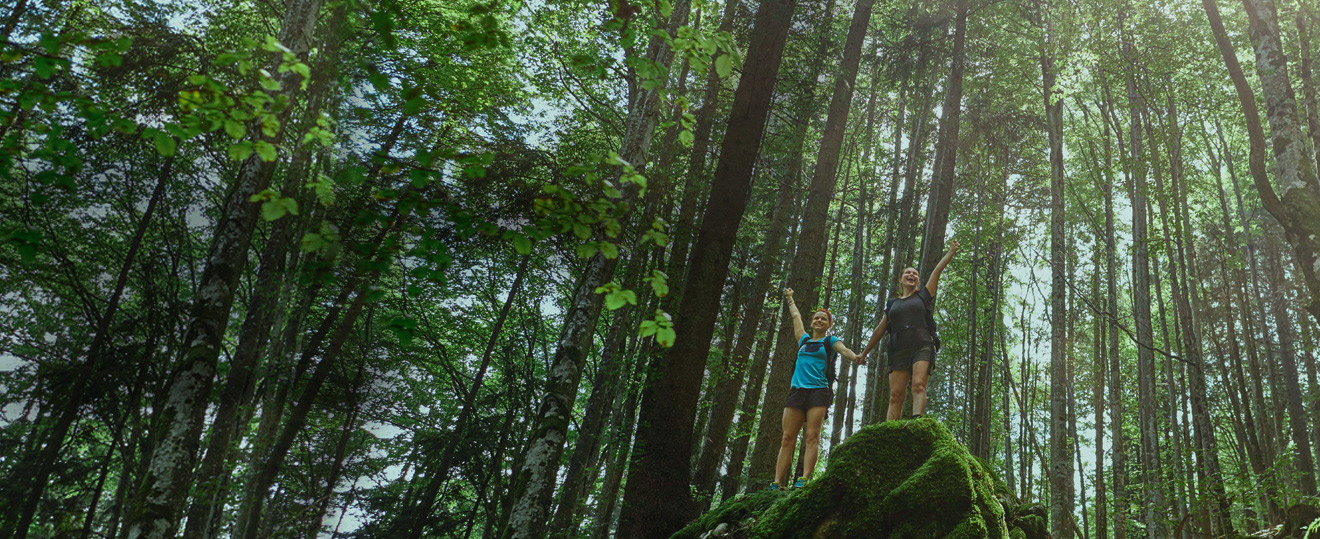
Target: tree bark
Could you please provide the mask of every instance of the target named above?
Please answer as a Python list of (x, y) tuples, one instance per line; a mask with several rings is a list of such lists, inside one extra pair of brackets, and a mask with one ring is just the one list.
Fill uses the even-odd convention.
[(966, 23), (969, 5), (967, 1), (958, 1), (956, 8), (951, 67), (940, 121), (936, 152), (936, 159), (926, 211), (926, 218), (918, 270), (922, 273), (925, 280), (943, 255), (943, 249), (954, 187), (961, 114), (962, 91), (965, 66)]
[[(814, 311), (819, 299), (818, 290), (825, 260), (827, 217), (829, 206), (833, 197), (840, 153), (861, 55), (861, 49), (869, 23), (874, 0), (858, 0), (843, 49), (843, 57), (835, 83), (812, 183), (809, 188), (797, 250), (790, 268), (788, 287), (794, 289), (797, 302)], [(780, 340), (770, 368), (769, 385), (766, 390), (751, 467), (753, 481), (768, 476), (772, 471), (779, 445), (773, 441), (779, 438), (779, 422), (782, 398), (788, 391), (796, 349), (796, 336), (789, 340)]]
[(764, 3), (756, 15), (748, 54), (738, 85), (710, 197), (725, 202), (718, 207), (708, 206), (692, 256), (674, 329), (679, 337), (667, 353), (656, 357), (648, 367), (648, 382), (644, 389), (638, 418), (639, 430), (626, 484), (618, 533), (635, 537), (666, 537), (686, 524), (695, 509), (690, 492), (691, 432), (705, 364), (734, 243), (751, 188), (752, 170), (764, 131), (764, 127), (796, 0)]
[[(608, 259), (599, 253), (588, 260), (575, 290), (557, 342), (555, 356), (547, 377), (546, 391), (539, 408), (528, 452), (521, 467), (513, 479), (512, 492), (515, 502), (504, 536), (510, 539), (544, 537), (550, 515), (553, 493), (583, 366), (590, 348), (596, 321), (602, 308), (603, 296), (594, 291), (613, 277), (618, 259)], [(661, 91), (666, 79), (663, 73), (657, 87), (639, 91), (630, 105), (620, 155), (624, 161), (640, 167), (647, 161), (652, 137), (658, 121)], [(645, 58), (666, 70), (673, 56), (673, 51), (662, 38), (652, 37)], [(688, 0), (678, 0), (672, 7), (672, 15), (665, 30), (672, 36), (687, 20), (690, 4)], [(638, 200), (638, 190), (630, 184), (620, 202), (629, 208)], [(625, 222), (629, 209), (625, 209), (621, 221)]]
[[(185, 368), (180, 371), (170, 389), (163, 413), (160, 438), (138, 496), (138, 502), (128, 521), (129, 534), (136, 537), (165, 538), (175, 534), (192, 479), (204, 417), (215, 376), (216, 364), (239, 278), (246, 264), (248, 250), (259, 209), (249, 198), (269, 185), (277, 163), (264, 161), (254, 153), (241, 166), (233, 190), (222, 211), (198, 288), (184, 342), (189, 344), (183, 354)], [(289, 1), (286, 6), (279, 41), (301, 59), (306, 59), (322, 0)], [(281, 77), (279, 95), (292, 100), (300, 94), (301, 76), (289, 71)], [(280, 123), (285, 124), (293, 107), (287, 107), (279, 116)], [(264, 137), (266, 142), (274, 144), (280, 141), (278, 137)]]
[[(734, 349), (725, 365), (733, 365), (716, 387), (705, 439), (692, 483), (698, 493), (713, 493), (720, 462), (725, 451), (739, 389), (744, 385), (745, 371), (749, 362), (758, 363), (751, 351), (765, 311), (765, 301), (773, 277), (781, 265), (784, 242), (792, 212), (795, 191), (791, 183), (780, 181), (770, 217), (755, 278), (747, 295), (749, 299), (742, 309), (743, 324), (738, 335)], [(760, 383), (763, 379), (765, 361), (759, 361), (760, 367), (754, 392), (751, 386), (752, 379), (747, 381), (747, 393), (759, 393)], [(774, 328), (770, 327), (766, 329), (773, 334)]]
[(1274, 0), (1243, 0), (1250, 22), (1250, 34), (1254, 45), (1257, 71), (1266, 105), (1280, 194), (1276, 196), (1268, 181), (1256, 176), (1256, 185), (1266, 209), (1279, 221), (1293, 247), (1294, 260), (1311, 295), (1306, 308), (1316, 320), (1320, 321), (1320, 251), (1320, 185), (1313, 160), (1314, 150), (1301, 132), (1294, 89), (1287, 70), (1287, 58), (1283, 50)]
[(1056, 43), (1050, 16), (1042, 2), (1040, 15), (1044, 22), (1045, 37), (1040, 54), (1047, 133), (1050, 150), (1051, 188), (1051, 307), (1050, 420), (1050, 516), (1051, 532), (1054, 537), (1071, 537), (1074, 531), (1073, 512), (1073, 461), (1069, 422), (1069, 406), (1071, 381), (1068, 370), (1070, 344), (1067, 338), (1068, 312), (1065, 302), (1068, 292), (1067, 251), (1065, 233), (1064, 167), (1062, 150), (1063, 100), (1061, 95), (1056, 97), (1057, 70), (1052, 49)]

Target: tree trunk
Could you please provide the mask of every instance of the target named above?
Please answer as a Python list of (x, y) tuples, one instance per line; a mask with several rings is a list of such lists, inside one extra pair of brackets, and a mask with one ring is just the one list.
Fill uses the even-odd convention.
[(967, 1), (958, 1), (956, 8), (951, 67), (940, 121), (936, 152), (936, 159), (926, 211), (926, 218), (918, 270), (925, 280), (943, 255), (943, 249), (954, 186), (961, 114), (962, 91), (964, 74), (967, 13), (969, 5)]
[[(583, 366), (590, 348), (596, 322), (602, 307), (603, 296), (594, 291), (613, 277), (619, 260), (608, 259), (599, 253), (588, 261), (575, 290), (560, 333), (553, 362), (547, 377), (545, 393), (538, 411), (530, 446), (522, 466), (513, 479), (512, 492), (515, 502), (505, 534), (509, 538), (537, 538), (545, 536), (553, 493)], [(647, 162), (652, 137), (659, 117), (660, 95), (666, 80), (663, 71), (657, 87), (640, 91), (630, 105), (620, 155), (624, 161), (640, 166)], [(674, 53), (664, 39), (652, 37), (645, 58), (666, 70)], [(673, 4), (673, 14), (665, 31), (672, 35), (686, 22), (690, 5), (689, 0), (679, 0)], [(622, 204), (629, 206), (636, 202), (639, 193), (631, 184), (624, 192)]]
[[(459, 445), (465, 443), (466, 431), (477, 412), (476, 401), (484, 382), (485, 376), (505, 323), (527, 273), (530, 256), (523, 256), (519, 262), (513, 282), (492, 328), (469, 390), (465, 395), (452, 435), (452, 442), (446, 445), (432, 468), (433, 472), (417, 506), (408, 508), (398, 519), (402, 527), (397, 532), (413, 537), (419, 537), (424, 531), (426, 522), (430, 516), (441, 486), (449, 475)], [(580, 439), (581, 445), (587, 445), (586, 440)]]
[(619, 493), (633, 446), (633, 439), (637, 405), (641, 390), (641, 385), (645, 380), (644, 376), (634, 373), (630, 376), (629, 391), (621, 409), (622, 421), (614, 435), (617, 447), (610, 463), (606, 468), (606, 473), (598, 499), (595, 524), (591, 534), (592, 539), (605, 539), (610, 536), (610, 531), (614, 518)]
[(1286, 393), (1289, 422), (1296, 460), (1296, 471), (1294, 475), (1302, 495), (1316, 496), (1316, 478), (1311, 449), (1307, 416), (1300, 387), (1296, 360), (1297, 352), (1294, 330), (1288, 309), (1287, 288), (1279, 255), (1280, 247), (1272, 237), (1267, 242), (1269, 276), (1272, 290), (1268, 290), (1280, 346), (1280, 359), (1282, 375)]
[[(264, 161), (254, 153), (240, 167), (233, 190), (222, 211), (199, 284), (184, 342), (189, 344), (183, 353), (184, 367), (172, 385), (163, 412), (162, 431), (146, 477), (138, 494), (139, 500), (128, 522), (130, 536), (162, 539), (174, 535), (191, 485), (199, 440), (215, 374), (217, 359), (228, 322), (235, 291), (247, 260), (247, 252), (260, 207), (249, 201), (250, 196), (268, 187), (277, 163)], [(311, 47), (312, 36), (322, 0), (302, 0), (287, 2), (279, 42), (304, 60)], [(295, 99), (300, 93), (301, 76), (289, 71), (280, 77), (280, 97)], [(278, 116), (283, 125), (294, 107), (288, 107)], [(281, 142), (278, 137), (264, 137), (265, 142), (275, 144)]]
[[(829, 206), (833, 197), (839, 158), (861, 55), (861, 49), (870, 20), (874, 0), (858, 0), (843, 49), (843, 57), (835, 83), (812, 183), (809, 188), (797, 250), (790, 268), (788, 287), (794, 289), (796, 301), (811, 311), (816, 308), (819, 299), (818, 290), (825, 260), (827, 217)], [(750, 468), (753, 481), (773, 473), (774, 463), (780, 444), (773, 442), (779, 438), (782, 397), (788, 392), (796, 349), (796, 335), (790, 340), (780, 340), (772, 363), (758, 430), (757, 441)]]
[(1069, 358), (1067, 332), (1068, 309), (1065, 303), (1068, 292), (1067, 252), (1065, 233), (1064, 167), (1062, 154), (1063, 104), (1062, 96), (1055, 97), (1057, 73), (1052, 49), (1054, 38), (1050, 16), (1042, 3), (1040, 15), (1044, 21), (1046, 37), (1040, 52), (1046, 124), (1050, 151), (1051, 186), (1051, 307), (1050, 418), (1050, 520), (1052, 536), (1061, 538), (1072, 537), (1074, 531), (1073, 514), (1073, 465), (1068, 412), (1070, 379), (1068, 371)]
[[(780, 182), (762, 247), (762, 254), (758, 263), (755, 279), (747, 295), (749, 301), (743, 306), (742, 315), (743, 322), (733, 352), (725, 363), (733, 366), (720, 381), (716, 388), (705, 438), (692, 483), (698, 494), (713, 493), (719, 465), (728, 444), (728, 437), (739, 390), (744, 384), (744, 372), (749, 362), (761, 364), (760, 377), (755, 377), (756, 389), (752, 390), (752, 380), (747, 381), (747, 394), (759, 393), (764, 371), (764, 356), (753, 357), (751, 351), (765, 311), (765, 301), (773, 277), (781, 265), (784, 242), (792, 212), (795, 192), (791, 183)], [(768, 327), (767, 331), (774, 333), (774, 327)]]
[(1153, 347), (1153, 330), (1151, 324), (1151, 292), (1147, 222), (1147, 195), (1145, 155), (1142, 148), (1141, 119), (1146, 106), (1137, 93), (1135, 78), (1136, 59), (1129, 40), (1124, 40), (1124, 54), (1127, 58), (1127, 90), (1131, 120), (1129, 136), (1131, 156), (1132, 182), (1129, 186), (1133, 203), (1133, 314), (1135, 327), (1138, 369), (1138, 401), (1141, 460), (1143, 472), (1143, 516), (1148, 525), (1147, 536), (1153, 539), (1169, 535), (1163, 513), (1165, 501), (1157, 479), (1160, 469), (1160, 456), (1157, 448), (1158, 438)]
[[(696, 121), (693, 130), (693, 139), (682, 198), (679, 205), (678, 216), (671, 229), (673, 245), (666, 271), (670, 279), (669, 285), (673, 291), (680, 291), (686, 275), (693, 230), (697, 228), (695, 217), (701, 203), (703, 184), (706, 179), (706, 165), (719, 105), (719, 96), (724, 84), (718, 74), (715, 63), (711, 62), (706, 77), (701, 105), (694, 115)], [(718, 32), (732, 32), (734, 17), (740, 2), (726, 1)], [(672, 297), (676, 301), (682, 298)]]
[(639, 411), (637, 440), (626, 483), (619, 534), (637, 537), (666, 537), (686, 524), (695, 508), (689, 487), (693, 421), (702, 377), (732, 251), (751, 186), (752, 170), (768, 116), (771, 98), (796, 0), (763, 4), (755, 18), (748, 56), (742, 71), (711, 192), (711, 199), (725, 201), (720, 207), (708, 206), (688, 268), (690, 277), (686, 282), (674, 329), (679, 337), (667, 353), (656, 357), (648, 367), (648, 379)]
[(1278, 181), (1281, 193), (1277, 197), (1266, 179), (1256, 177), (1256, 185), (1266, 209), (1279, 221), (1294, 249), (1294, 260), (1311, 295), (1306, 309), (1320, 322), (1320, 237), (1320, 187), (1313, 161), (1314, 150), (1301, 132), (1294, 90), (1287, 69), (1287, 58), (1282, 47), (1274, 0), (1243, 0), (1250, 22), (1250, 34), (1254, 45), (1257, 68), (1270, 126)]

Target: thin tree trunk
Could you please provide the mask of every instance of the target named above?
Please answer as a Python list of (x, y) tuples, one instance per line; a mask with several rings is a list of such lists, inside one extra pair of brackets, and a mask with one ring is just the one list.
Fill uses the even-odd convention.
[[(78, 418), (81, 407), (91, 399), (92, 382), (99, 378), (100, 365), (111, 339), (109, 332), (145, 235), (173, 172), (174, 156), (166, 159), (151, 195), (130, 241), (122, 264), (116, 278), (115, 286), (98, 320), (85, 362), (80, 367), (81, 374), (72, 378), (72, 386), (59, 391), (50, 392), (52, 396), (63, 394), (64, 401), (59, 404), (57, 420), (45, 436), (42, 448), (39, 452), (33, 447), (20, 453), (32, 457), (23, 459), (28, 462), (17, 467), (11, 479), (16, 487), (15, 495), (19, 496), (32, 489), (22, 501), (17, 518), (4, 518), (5, 525), (0, 528), (0, 536), (22, 538), (26, 537), (52, 474), (56, 468), (69, 431)], [(38, 430), (30, 438), (35, 441), (41, 438)], [(39, 424), (40, 417), (33, 423)]]
[(1051, 185), (1051, 284), (1050, 443), (1050, 523), (1053, 536), (1063, 538), (1073, 536), (1073, 462), (1071, 452), (1068, 406), (1071, 382), (1068, 371), (1069, 358), (1067, 332), (1068, 311), (1065, 302), (1068, 293), (1065, 236), (1064, 166), (1062, 153), (1063, 99), (1055, 96), (1057, 74), (1052, 50), (1054, 39), (1051, 17), (1042, 3), (1040, 15), (1044, 21), (1046, 37), (1040, 52), (1046, 123), (1050, 151)]
[[(475, 375), (469, 390), (464, 397), (461, 410), (455, 424), (451, 442), (444, 447), (434, 467), (432, 475), (418, 505), (407, 516), (401, 515), (400, 522), (404, 527), (398, 531), (412, 537), (418, 537), (424, 532), (425, 522), (429, 519), (440, 488), (448, 476), (459, 447), (466, 442), (466, 431), (476, 412), (476, 400), (482, 387), (495, 348), (503, 332), (503, 327), (524, 280), (528, 269), (530, 256), (525, 254), (519, 262), (513, 282), (492, 328)], [(585, 446), (586, 440), (580, 440)]]
[[(265, 161), (254, 153), (240, 167), (234, 189), (223, 208), (195, 298), (185, 339), (184, 366), (172, 385), (165, 406), (160, 440), (153, 454), (148, 474), (139, 492), (137, 506), (130, 516), (129, 533), (133, 537), (162, 538), (174, 535), (187, 497), (187, 490), (191, 484), (204, 417), (215, 376), (216, 364), (239, 278), (247, 261), (247, 253), (260, 206), (250, 203), (250, 196), (268, 187), (277, 164)], [(285, 10), (279, 42), (303, 60), (311, 47), (313, 30), (322, 5), (321, 0), (288, 1)], [(281, 77), (279, 95), (292, 100), (300, 94), (301, 76), (289, 71)], [(294, 107), (287, 107), (279, 116), (279, 124), (285, 124)], [(271, 144), (280, 143), (279, 135), (262, 139)]]
[[(599, 253), (589, 260), (575, 290), (558, 339), (554, 360), (547, 377), (546, 390), (537, 414), (536, 427), (530, 438), (531, 443), (523, 464), (513, 479), (513, 495), (516, 500), (504, 535), (509, 538), (539, 538), (545, 535), (553, 498), (553, 493), (583, 366), (590, 348), (596, 322), (602, 307), (603, 296), (594, 291), (613, 277), (618, 261)], [(658, 122), (660, 101), (666, 75), (663, 71), (656, 87), (640, 91), (631, 103), (620, 154), (624, 162), (641, 164), (647, 162), (652, 135)], [(653, 36), (648, 46), (646, 58), (665, 70), (674, 54), (665, 40)], [(672, 35), (687, 21), (690, 5), (689, 0), (679, 0), (672, 5), (673, 13), (665, 31)], [(625, 188), (621, 203), (629, 207), (638, 200), (638, 192), (634, 183)], [(625, 222), (629, 211), (625, 210), (621, 221)]]
[[(704, 442), (693, 479), (693, 485), (698, 493), (713, 493), (719, 465), (728, 444), (728, 437), (740, 387), (744, 386), (744, 372), (749, 362), (757, 364), (757, 358), (752, 356), (752, 348), (765, 311), (765, 301), (773, 276), (781, 265), (784, 242), (791, 216), (795, 191), (789, 182), (779, 182), (776, 199), (771, 211), (755, 279), (747, 296), (749, 300), (743, 307), (742, 314), (743, 324), (739, 332), (734, 349), (726, 364), (733, 366), (717, 385)], [(765, 370), (762, 359), (755, 392), (747, 382), (747, 393), (759, 393)], [(767, 331), (774, 333), (774, 327), (768, 327)]]

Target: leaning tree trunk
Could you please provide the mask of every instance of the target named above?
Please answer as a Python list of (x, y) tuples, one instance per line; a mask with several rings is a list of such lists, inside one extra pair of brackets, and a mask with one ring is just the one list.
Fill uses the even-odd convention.
[[(713, 492), (720, 462), (728, 445), (728, 438), (739, 390), (744, 385), (746, 368), (749, 361), (756, 362), (751, 353), (765, 306), (765, 301), (773, 276), (780, 267), (784, 242), (792, 212), (794, 191), (790, 183), (780, 182), (762, 247), (762, 253), (756, 271), (756, 277), (747, 296), (749, 301), (744, 305), (742, 316), (743, 322), (732, 353), (725, 363), (733, 366), (717, 384), (704, 442), (693, 479), (693, 485), (699, 495)], [(765, 369), (762, 361), (762, 377)]]
[[(819, 299), (818, 289), (825, 259), (827, 216), (830, 203), (833, 198), (840, 153), (861, 55), (861, 49), (869, 23), (874, 0), (858, 0), (844, 45), (843, 57), (835, 83), (812, 183), (809, 188), (798, 247), (791, 266), (788, 284), (795, 292), (796, 301), (814, 311)], [(758, 428), (757, 441), (751, 464), (751, 476), (758, 478), (772, 473), (779, 444), (773, 442), (779, 437), (779, 421), (782, 405), (781, 396), (788, 392), (796, 348), (781, 340), (770, 368), (769, 382)]]
[[(594, 291), (613, 277), (618, 261), (599, 253), (588, 260), (575, 290), (558, 339), (555, 356), (548, 374), (545, 393), (538, 411), (528, 453), (513, 480), (511, 496), (516, 499), (505, 534), (509, 538), (539, 538), (545, 535), (562, 455), (583, 366), (590, 350), (596, 322), (602, 308), (603, 296)], [(660, 99), (673, 51), (663, 39), (652, 37), (645, 57), (662, 69), (657, 86), (639, 91), (630, 106), (620, 153), (623, 160), (640, 168), (647, 161), (652, 137), (659, 118)], [(672, 5), (673, 15), (664, 31), (672, 35), (686, 22), (690, 5), (689, 0), (679, 0)], [(638, 190), (631, 184), (625, 190), (620, 204), (630, 208), (638, 200)], [(619, 220), (625, 222), (629, 208)]]
[[(182, 368), (170, 388), (160, 425), (160, 437), (138, 495), (139, 499), (128, 521), (128, 534), (134, 537), (161, 538), (174, 536), (191, 485), (199, 441), (216, 371), (216, 365), (239, 280), (247, 261), (247, 253), (260, 206), (249, 201), (250, 197), (268, 186), (277, 165), (254, 153), (240, 166), (233, 190), (224, 205), (197, 290), (186, 335)], [(321, 0), (287, 1), (279, 41), (299, 58), (305, 59), (311, 46), (313, 32), (322, 4)], [(280, 98), (293, 100), (301, 94), (301, 77), (291, 71), (280, 77)], [(279, 124), (285, 124), (294, 107), (288, 107), (280, 113)], [(278, 144), (285, 129), (274, 137), (261, 137), (265, 143)]]

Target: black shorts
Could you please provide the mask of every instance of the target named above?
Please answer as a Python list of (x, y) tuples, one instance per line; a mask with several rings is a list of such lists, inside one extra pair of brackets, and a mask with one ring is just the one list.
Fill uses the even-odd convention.
[(801, 388), (791, 387), (787, 399), (785, 407), (790, 408), (795, 408), (805, 412), (812, 408), (821, 407), (829, 407), (832, 403), (834, 396), (833, 392), (831, 388)]
[(914, 363), (922, 361), (926, 361), (930, 363), (928, 373), (933, 372), (934, 366), (935, 352), (933, 344), (924, 344), (914, 349), (900, 350), (890, 354), (888, 362), (888, 371), (911, 371)]

